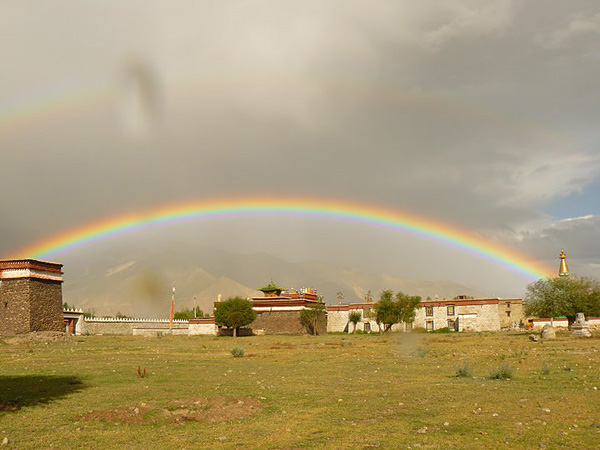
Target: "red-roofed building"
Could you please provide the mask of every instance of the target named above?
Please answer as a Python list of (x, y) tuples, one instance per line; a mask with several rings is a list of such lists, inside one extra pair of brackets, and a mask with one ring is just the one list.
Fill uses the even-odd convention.
[[(272, 282), (268, 285), (259, 289), (265, 293), (265, 297), (255, 297), (251, 299), (252, 306), (257, 314), (257, 318), (250, 326), (256, 334), (302, 334), (307, 333), (306, 328), (302, 324), (300, 320), (300, 315), (301, 311), (316, 305), (323, 305), (316, 290), (311, 288), (303, 288), (298, 291), (292, 289), (288, 290), (274, 285)], [(322, 333), (326, 332), (326, 327), (324, 323), (323, 325), (318, 327), (318, 332)]]

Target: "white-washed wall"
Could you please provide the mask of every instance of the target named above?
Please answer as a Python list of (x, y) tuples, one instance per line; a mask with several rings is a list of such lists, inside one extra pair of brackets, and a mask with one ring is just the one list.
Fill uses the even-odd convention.
[[(86, 318), (82, 327), (82, 333), (95, 335), (106, 334), (133, 335), (133, 329), (141, 329), (148, 328), (160, 330), (170, 330), (170, 321), (167, 319), (136, 319), (114, 318)], [(174, 320), (172, 324), (172, 329), (188, 329), (188, 320)]]
[[(356, 311), (362, 313), (361, 321), (356, 324), (356, 331), (369, 332), (378, 332), (382, 331), (376, 321), (370, 318), (365, 316), (363, 308), (355, 308), (357, 309), (327, 311), (327, 332), (343, 332), (350, 333), (354, 332), (354, 324), (349, 322), (349, 316), (351, 312)], [(410, 324), (399, 323), (392, 326), (391, 331), (406, 331), (411, 329)]]
[(214, 323), (189, 323), (189, 335), (203, 335), (216, 336), (218, 333), (218, 326)]
[(428, 329), (427, 322), (432, 321), (432, 330), (449, 327), (449, 320), (454, 321), (458, 320), (458, 331), (500, 331), (500, 321), (497, 304), (465, 305), (461, 305), (457, 302), (454, 306), (454, 314), (449, 314), (448, 307), (453, 305), (432, 306), (432, 315), (428, 316), (426, 307), (417, 308), (414, 326)]

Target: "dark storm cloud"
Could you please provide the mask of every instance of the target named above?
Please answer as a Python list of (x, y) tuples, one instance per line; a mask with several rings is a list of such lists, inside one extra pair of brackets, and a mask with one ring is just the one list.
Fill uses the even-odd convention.
[[(66, 1), (47, 7), (23, 2), (3, 7), (0, 23), (7, 45), (0, 47), (4, 70), (0, 93), (2, 162), (0, 172), (3, 194), (0, 250), (7, 251), (66, 228), (103, 217), (164, 203), (232, 194), (273, 193), (348, 198), (424, 214), (512, 245), (529, 241), (537, 231), (556, 228), (542, 211), (556, 200), (582, 190), (599, 178), (600, 160), (597, 150), (599, 40), (600, 18), (596, 2), (456, 1), (440, 2), (248, 2), (104, 3), (102, 7)], [(59, 100), (53, 109), (35, 111), (37, 103), (73, 97), (83, 105), (69, 111)], [(557, 250), (536, 239), (529, 249), (538, 259), (553, 259)], [(32, 111), (22, 127), (17, 129), (13, 112), (21, 106)], [(559, 227), (566, 240), (576, 231), (570, 227)], [(105, 92), (94, 102), (85, 99), (95, 92)]]

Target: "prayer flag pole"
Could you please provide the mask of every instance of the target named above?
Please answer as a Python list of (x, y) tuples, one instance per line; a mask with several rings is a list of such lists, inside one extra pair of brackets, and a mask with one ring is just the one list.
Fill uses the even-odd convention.
[(173, 285), (171, 302), (170, 311), (170, 325), (169, 329), (171, 330), (172, 328), (174, 313), (175, 294), (176, 290), (174, 286)]

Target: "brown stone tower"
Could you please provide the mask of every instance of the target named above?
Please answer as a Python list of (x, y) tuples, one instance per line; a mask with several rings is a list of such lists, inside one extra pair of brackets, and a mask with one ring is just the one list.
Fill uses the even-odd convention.
[(566, 260), (566, 255), (564, 252), (564, 248), (561, 249), (561, 254), (559, 255), (560, 259), (559, 276), (569, 276), (569, 271)]
[(40, 261), (32, 259), (23, 259), (21, 260), (8, 260), (0, 261), (0, 335), (11, 335), (36, 331), (64, 331), (62, 307), (62, 264)]

